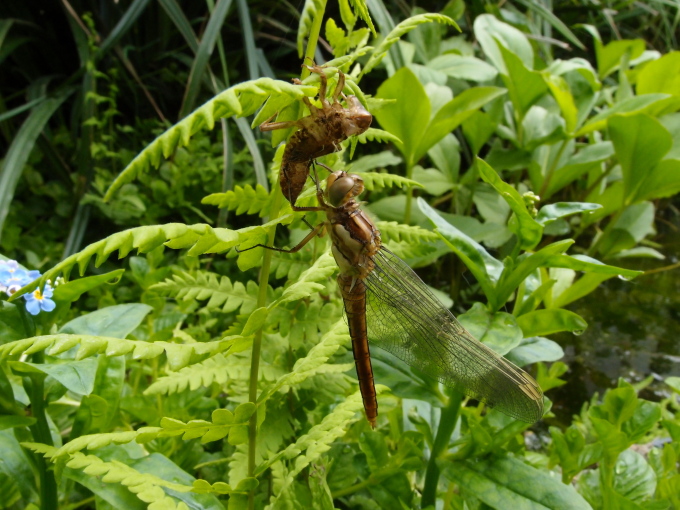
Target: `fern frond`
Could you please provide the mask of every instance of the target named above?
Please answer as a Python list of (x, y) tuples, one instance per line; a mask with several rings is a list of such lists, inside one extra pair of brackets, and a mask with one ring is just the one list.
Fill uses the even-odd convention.
[(431, 13), (426, 13), (413, 16), (399, 23), (384, 39), (373, 52), (359, 76), (361, 78), (379, 64), (385, 56), (390, 48), (394, 44), (404, 35), (422, 24), (430, 22), (436, 22), (453, 26), (460, 31), (459, 27), (455, 21), (449, 17), (441, 14)]
[(207, 359), (199, 363), (183, 368), (178, 373), (172, 373), (165, 377), (161, 377), (148, 387), (143, 394), (170, 394), (182, 392), (188, 388), (192, 391), (200, 387), (208, 387), (215, 383), (219, 385), (224, 385), (231, 376), (230, 371), (230, 363), (225, 356), (220, 353), (215, 356)]
[(160, 135), (139, 153), (111, 184), (104, 197), (105, 202), (124, 184), (130, 182), (151, 167), (158, 168), (162, 158), (168, 158), (176, 149), (187, 145), (194, 134), (204, 129), (212, 130), (218, 120), (232, 116), (243, 117), (253, 114), (271, 94), (286, 98), (276, 104), (280, 108), (294, 101), (299, 100), (304, 96), (314, 94), (316, 89), (311, 86), (302, 86), (268, 78), (259, 79), (240, 83), (229, 88), (208, 101), (186, 117)]
[(146, 253), (164, 244), (172, 248), (191, 248), (195, 254), (224, 251), (237, 244), (239, 235), (237, 231), (221, 228), (213, 228), (205, 224), (198, 224), (190, 226), (178, 223), (171, 224), (139, 227), (116, 233), (98, 242), (91, 244), (81, 251), (70, 256), (46, 272), (39, 278), (21, 289), (11, 296), (10, 300), (16, 299), (22, 295), (42, 286), (49, 280), (54, 281), (61, 273), (67, 279), (73, 267), (77, 265), (82, 276), (91, 259), (96, 255), (95, 264), (98, 268), (114, 251), (119, 251), (119, 259), (127, 256), (132, 250), (137, 249), (139, 253)]
[(388, 132), (381, 129), (375, 128), (370, 128), (363, 133), (352, 138), (352, 140), (356, 140), (360, 143), (377, 142), (387, 143), (388, 142), (397, 143), (401, 143), (401, 140), (396, 136)]
[(272, 199), (268, 191), (258, 183), (254, 189), (250, 184), (243, 186), (236, 185), (234, 189), (223, 193), (216, 193), (209, 195), (202, 199), (201, 203), (209, 205), (214, 205), (221, 209), (226, 209), (230, 211), (236, 210), (236, 215), (247, 214), (257, 214), (261, 217), (270, 215), (270, 208)]
[(285, 278), (287, 280), (298, 280), (301, 274), (310, 267), (312, 260), (313, 250), (303, 249), (296, 253), (291, 253), (283, 254), (276, 252), (272, 253), (271, 266), (271, 274), (277, 279)]
[(75, 357), (76, 361), (99, 353), (110, 357), (131, 354), (134, 359), (150, 359), (158, 357), (165, 352), (170, 368), (177, 370), (199, 360), (206, 355), (213, 355), (226, 350), (238, 340), (244, 339), (240, 336), (227, 337), (218, 341), (187, 344), (178, 344), (161, 341), (154, 342), (140, 341), (98, 336), (65, 334), (55, 334), (28, 338), (5, 344), (0, 347), (0, 358), (15, 355), (26, 355), (45, 350), (51, 355), (58, 355), (76, 346), (80, 345)]
[[(302, 273), (299, 279), (289, 287), (285, 288), (281, 297), (269, 305), (269, 310), (291, 301), (298, 301), (318, 292), (325, 289), (325, 283), (333, 274), (337, 269), (337, 264), (328, 250), (319, 257), (311, 267)], [(324, 280), (324, 284), (318, 283)]]
[(383, 241), (387, 240), (395, 242), (406, 242), (414, 244), (425, 242), (434, 242), (439, 240), (440, 236), (436, 233), (417, 226), (412, 226), (394, 222), (378, 221), (375, 226), (380, 230)]
[(49, 456), (52, 460), (68, 455), (72, 455), (85, 449), (92, 450), (113, 444), (126, 444), (134, 441), (143, 444), (159, 438), (182, 436), (182, 440), (188, 440), (198, 438), (204, 443), (215, 441), (228, 436), (230, 444), (240, 444), (247, 441), (247, 428), (250, 416), (255, 412), (256, 406), (250, 401), (239, 405), (233, 413), (226, 409), (215, 409), (211, 416), (213, 421), (199, 420), (192, 420), (186, 423), (172, 418), (165, 417), (161, 419), (159, 427), (143, 427), (135, 431), (130, 431), (84, 435), (69, 442), (52, 452)]
[(178, 301), (209, 300), (205, 307), (210, 310), (221, 308), (223, 313), (230, 313), (240, 309), (241, 314), (248, 314), (254, 310), (257, 304), (258, 286), (254, 281), (248, 281), (246, 285), (237, 281), (232, 283), (228, 277), (212, 273), (200, 272), (194, 275), (185, 272), (181, 272), (164, 281), (149, 287), (163, 296), (172, 297)]
[[(224, 252), (240, 243), (245, 244), (249, 242), (256, 244), (266, 235), (266, 230), (276, 224), (286, 224), (293, 220), (293, 215), (285, 215), (259, 226), (243, 228), (236, 231), (224, 228), (214, 228), (206, 224), (187, 225), (176, 223), (133, 228), (112, 235), (88, 246), (81, 251), (70, 256), (12, 295), (10, 301), (17, 299), (22, 295), (43, 286), (49, 280), (53, 281), (62, 273), (67, 280), (72, 269), (77, 265), (82, 276), (91, 259), (96, 255), (95, 266), (99, 266), (115, 251), (119, 251), (119, 258), (123, 258), (135, 249), (140, 253), (145, 253), (163, 245), (173, 249), (186, 249), (189, 256), (198, 256), (203, 254)], [(251, 262), (260, 260), (250, 252), (240, 253), (238, 263), (241, 269), (252, 267)]]
[(415, 186), (422, 187), (420, 183), (402, 176), (387, 173), (371, 172), (365, 172), (357, 174), (364, 180), (365, 189), (369, 190), (380, 189), (395, 186), (401, 188), (404, 186), (411, 187)]
[(306, 341), (316, 343), (319, 337), (329, 330), (341, 314), (338, 299), (332, 299), (330, 303), (319, 297), (315, 297), (309, 305), (304, 301), (291, 303), (286, 307), (279, 307), (270, 312), (267, 319), (267, 325), (271, 330), (279, 332), (282, 337), (287, 337), (290, 344), (295, 346), (301, 345)]
[(365, 0), (350, 0), (355, 12), (360, 18), (364, 20), (371, 31), (376, 36), (376, 31), (374, 26), (370, 17), (369, 11)]
[(257, 402), (258, 405), (262, 405), (277, 392), (285, 386), (289, 386), (298, 384), (322, 370), (320, 369), (336, 351), (344, 345), (349, 343), (349, 335), (347, 327), (344, 320), (339, 320), (329, 332), (324, 335), (317, 345), (316, 345), (308, 352), (306, 356), (297, 360), (291, 372), (286, 374), (281, 377), (273, 384), (262, 392)]
[[(189, 510), (183, 502), (179, 502), (166, 494), (163, 488), (167, 488), (182, 493), (187, 493), (193, 491), (193, 486), (170, 482), (154, 475), (140, 472), (133, 468), (119, 461), (105, 461), (93, 455), (86, 455), (76, 451), (66, 463), (67, 467), (98, 477), (105, 483), (119, 483), (126, 487), (142, 501), (149, 504), (148, 508), (179, 509)], [(56, 457), (57, 448), (52, 447), (45, 448), (41, 444), (31, 443), (22, 443), (23, 446), (52, 459)]]
[[(330, 444), (338, 438), (345, 434), (345, 428), (353, 419), (356, 413), (363, 408), (363, 404), (360, 393), (356, 392), (340, 404), (317, 425), (311, 428), (308, 434), (301, 436), (297, 441), (268, 459), (256, 469), (254, 476), (258, 476), (277, 461), (285, 459), (295, 459), (295, 466), (288, 474), (291, 482), (296, 475), (322, 454), (330, 449)], [(376, 392), (380, 393), (386, 389), (383, 385), (376, 385)]]

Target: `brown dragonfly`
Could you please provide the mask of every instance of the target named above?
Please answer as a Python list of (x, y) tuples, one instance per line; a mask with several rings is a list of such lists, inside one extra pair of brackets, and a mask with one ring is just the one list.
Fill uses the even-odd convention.
[(376, 426), (378, 409), (369, 349), (369, 344), (382, 348), (429, 376), (516, 419), (531, 423), (539, 420), (543, 413), (543, 395), (539, 386), (531, 376), (474, 338), (441, 303), (408, 265), (382, 245), (379, 231), (364, 213), (355, 199), (365, 188), (359, 176), (336, 170), (328, 178), (325, 198), (317, 182), (318, 210), (326, 212), (327, 220), (318, 225), (296, 246), (290, 250), (261, 246), (283, 252), (296, 252), (314, 237), (328, 232), (332, 241), (332, 252), (340, 270), (338, 282), (343, 298), (349, 327), (357, 373), (367, 419), (372, 427)]
[[(363, 106), (357, 97), (352, 95), (344, 96), (343, 91), (346, 80), (344, 74), (338, 70), (338, 82), (330, 101), (326, 98), (327, 86), (327, 78), (322, 66), (306, 66), (311, 72), (319, 75), (320, 83), (318, 96), (321, 103), (321, 108), (314, 106), (306, 96), (302, 100), (309, 110), (310, 115), (294, 121), (270, 122), (271, 118), (259, 126), (261, 131), (269, 131), (294, 127), (298, 128), (286, 145), (282, 159), (279, 180), (282, 192), (295, 210), (308, 210), (294, 206), (305, 184), (313, 160), (341, 149), (340, 143), (351, 136), (361, 134), (368, 129), (372, 121), (372, 116)], [(348, 107), (343, 107), (339, 100), (341, 95)], [(300, 80), (294, 79), (294, 83), (300, 84)]]

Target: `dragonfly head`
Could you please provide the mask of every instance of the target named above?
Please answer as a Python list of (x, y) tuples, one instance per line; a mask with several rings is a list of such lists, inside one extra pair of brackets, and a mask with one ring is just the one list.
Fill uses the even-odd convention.
[(356, 96), (351, 95), (344, 97), (348, 106), (348, 112), (347, 117), (348, 121), (346, 125), (346, 135), (351, 136), (363, 133), (369, 128), (372, 122), (372, 117), (371, 113), (367, 111)]
[(327, 196), (328, 200), (333, 207), (339, 207), (345, 204), (363, 192), (364, 188), (363, 180), (357, 175), (353, 174), (349, 174), (343, 171), (337, 171), (330, 174), (327, 180)]

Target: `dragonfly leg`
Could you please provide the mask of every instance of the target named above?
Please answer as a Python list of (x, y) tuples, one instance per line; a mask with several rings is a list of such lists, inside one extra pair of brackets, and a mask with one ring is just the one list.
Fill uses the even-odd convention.
[(269, 246), (262, 244), (258, 244), (248, 248), (244, 249), (240, 249), (235, 246), (236, 253), (242, 253), (259, 247), (279, 252), (286, 253), (296, 253), (306, 245), (310, 240), (319, 235), (325, 226), (325, 223), (321, 223), (313, 228), (311, 232), (299, 243), (294, 247), (290, 249), (286, 249)]
[(334, 103), (339, 102), (338, 99), (342, 94), (344, 98), (343, 90), (346, 82), (345, 74), (338, 70), (338, 82), (334, 91), (332, 98)]
[(271, 131), (281, 129), (287, 129), (293, 127), (300, 127), (299, 121), (289, 121), (275, 122), (271, 122), (279, 113), (277, 112), (259, 126), (260, 131)]

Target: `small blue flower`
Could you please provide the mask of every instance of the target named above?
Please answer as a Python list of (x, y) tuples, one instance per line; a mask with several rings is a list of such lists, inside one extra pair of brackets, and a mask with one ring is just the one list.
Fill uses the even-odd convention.
[(42, 291), (38, 288), (31, 293), (23, 296), (26, 300), (26, 310), (32, 315), (38, 315), (41, 311), (50, 312), (55, 309), (56, 303), (51, 298), (53, 295), (53, 289), (49, 283), (45, 285)]
[(19, 289), (35, 280), (42, 275), (40, 272), (36, 270), (29, 271), (20, 267), (16, 261), (12, 260), (0, 260), (0, 292), (4, 292), (11, 295)]

